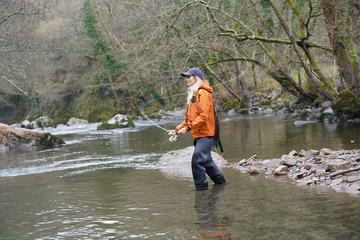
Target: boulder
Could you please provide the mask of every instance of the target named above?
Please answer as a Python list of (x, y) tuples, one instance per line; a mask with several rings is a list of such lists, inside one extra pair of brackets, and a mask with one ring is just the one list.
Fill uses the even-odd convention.
[(273, 173), (275, 176), (282, 175), (286, 175), (288, 170), (288, 167), (284, 165), (281, 165), (275, 169)]
[(25, 120), (22, 122), (21, 123), (21, 127), (23, 128), (30, 129), (34, 129), (50, 127), (55, 127), (54, 121), (48, 117), (47, 116), (43, 116), (31, 121)]
[(81, 125), (89, 124), (90, 123), (86, 120), (77, 118), (73, 118), (69, 119), (69, 120), (67, 124), (68, 126)]
[(250, 175), (255, 175), (260, 173), (260, 170), (256, 167), (250, 167), (250, 170), (249, 168), (248, 172)]
[(47, 132), (40, 130), (31, 130), (23, 128), (13, 128), (8, 125), (4, 124), (0, 124), (0, 146), (4, 149), (23, 147), (27, 148), (36, 147), (52, 147), (66, 143), (62, 139)]
[(122, 128), (133, 127), (135, 126), (134, 123), (131, 118), (127, 117), (126, 115), (118, 114), (109, 120), (104, 122), (96, 128), (98, 129), (96, 130), (105, 130), (109, 129)]
[[(171, 151), (163, 155), (159, 160), (157, 165), (164, 174), (171, 177), (180, 178), (192, 178), (191, 162), (194, 149), (195, 148), (191, 146), (184, 149), (177, 150), (175, 151)], [(223, 167), (227, 166), (227, 161), (221, 157), (217, 152), (211, 152), (213, 160), (219, 168), (223, 168)]]

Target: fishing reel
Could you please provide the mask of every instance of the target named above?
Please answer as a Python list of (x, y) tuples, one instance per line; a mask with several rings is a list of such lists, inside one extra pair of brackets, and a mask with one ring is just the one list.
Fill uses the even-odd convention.
[(175, 134), (171, 136), (170, 135), (169, 141), (172, 143), (176, 142), (176, 141), (178, 137), (179, 136)]

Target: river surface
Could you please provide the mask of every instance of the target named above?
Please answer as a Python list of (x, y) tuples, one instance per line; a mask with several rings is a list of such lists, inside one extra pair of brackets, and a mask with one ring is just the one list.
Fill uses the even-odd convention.
[[(0, 239), (171, 239), (360, 239), (360, 197), (321, 188), (300, 187), (287, 178), (267, 178), (262, 175), (253, 177), (232, 168), (221, 169), (229, 183), (225, 186), (212, 186), (206, 191), (195, 191), (191, 177), (175, 175), (158, 168), (157, 162), (163, 153), (192, 145), (191, 135), (181, 137), (174, 143), (168, 142), (166, 133), (149, 122), (138, 120), (135, 128), (106, 131), (96, 131), (97, 124), (70, 127), (64, 126), (46, 130), (64, 139), (66, 145), (53, 149), (34, 151), (11, 151), (0, 154)], [(293, 151), (327, 148), (334, 150), (360, 148), (360, 124), (353, 123), (335, 124), (314, 122), (303, 124), (294, 124), (294, 120), (287, 116), (274, 116), (261, 114), (221, 117), (221, 136), (225, 151), (224, 158), (233, 163), (257, 154), (259, 159), (278, 158)], [(181, 121), (180, 114), (177, 120), (156, 122), (166, 128), (172, 128)]]

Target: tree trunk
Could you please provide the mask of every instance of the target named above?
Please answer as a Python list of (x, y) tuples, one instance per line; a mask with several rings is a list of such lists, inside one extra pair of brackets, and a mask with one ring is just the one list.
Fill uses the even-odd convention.
[(352, 21), (353, 19), (351, 13), (348, 12), (346, 8), (352, 8), (347, 4), (355, 4), (349, 2), (347, 3), (342, 1), (328, 0), (321, 0), (324, 13), (324, 17), (333, 54), (336, 60), (343, 89), (350, 89), (354, 90), (359, 87), (360, 74), (359, 69), (359, 58), (356, 54), (355, 50), (356, 46), (354, 45), (353, 38), (351, 31)]

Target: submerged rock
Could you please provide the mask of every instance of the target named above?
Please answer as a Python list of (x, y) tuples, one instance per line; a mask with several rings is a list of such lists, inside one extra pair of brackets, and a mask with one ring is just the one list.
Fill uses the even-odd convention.
[(11, 148), (19, 148), (44, 147), (49, 148), (47, 147), (52, 147), (66, 143), (62, 139), (47, 132), (40, 130), (31, 130), (23, 128), (13, 128), (8, 125), (4, 124), (0, 124), (0, 147), (4, 150)]
[[(192, 178), (191, 161), (194, 149), (193, 145), (184, 149), (177, 150), (175, 151), (171, 151), (165, 154), (160, 158), (158, 162), (158, 166), (163, 173), (169, 176), (174, 177), (178, 177), (182, 178), (184, 177), (188, 178)], [(227, 166), (227, 161), (223, 158), (216, 152), (211, 152), (213, 160), (219, 168), (223, 168), (223, 167)]]

